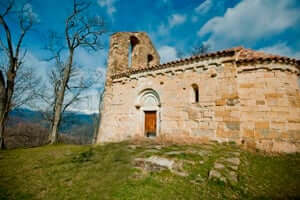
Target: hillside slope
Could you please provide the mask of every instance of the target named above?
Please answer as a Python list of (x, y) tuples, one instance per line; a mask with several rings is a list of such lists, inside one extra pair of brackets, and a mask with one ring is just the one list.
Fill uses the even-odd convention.
[(300, 163), (300, 154), (286, 155), (278, 155), (268, 156), (261, 153), (253, 153), (247, 152), (232, 144), (181, 145), (160, 145), (148, 143), (136, 144), (118, 143), (99, 146), (89, 146), (57, 145), (26, 149), (0, 151), (0, 199), (86, 199), (214, 199), (293, 199), (300, 198), (300, 173), (299, 169)]

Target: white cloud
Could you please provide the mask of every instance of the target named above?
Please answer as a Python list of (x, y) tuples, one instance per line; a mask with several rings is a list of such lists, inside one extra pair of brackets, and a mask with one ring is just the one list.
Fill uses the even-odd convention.
[(82, 93), (81, 96), (85, 97), (79, 102), (75, 104), (70, 106), (69, 110), (77, 112), (81, 112), (89, 114), (98, 112), (99, 95), (99, 91), (104, 85), (106, 70), (104, 64), (107, 57), (107, 51), (101, 50), (94, 52), (88, 51), (83, 48), (78, 48), (75, 54), (75, 62), (79, 67), (80, 73), (81, 75), (94, 83), (91, 88)]
[(276, 45), (265, 47), (258, 50), (261, 51), (267, 52), (272, 54), (285, 56), (293, 58), (300, 59), (300, 51), (294, 51), (289, 47), (288, 47), (286, 43), (282, 42), (283, 43), (274, 44)]
[(94, 52), (90, 52), (83, 48), (78, 48), (76, 52), (75, 53), (75, 62), (78, 66), (79, 65), (81, 75), (85, 77), (89, 77), (90, 80), (94, 82), (93, 88), (98, 88), (104, 85), (106, 69), (104, 65), (104, 64), (107, 57), (107, 52), (103, 50), (101, 50)]
[(163, 63), (175, 60), (177, 57), (177, 52), (175, 48), (168, 46), (163, 46), (158, 49), (158, 53), (159, 53), (161, 58), (161, 62)]
[(208, 42), (215, 48), (216, 46), (221, 47), (227, 47), (230, 45), (236, 45), (243, 41), (253, 41), (265, 36), (272, 36), (281, 32), (291, 27), (300, 21), (299, 10), (293, 6), (296, 0), (247, 0), (243, 0), (236, 7), (227, 9), (227, 10), (223, 17), (215, 17), (210, 20), (199, 30), (198, 35), (203, 36), (207, 34), (211, 34)]
[(31, 4), (30, 3), (26, 3), (23, 8), (23, 14), (27, 17), (31, 18), (32, 19), (36, 22), (40, 22), (40, 19), (38, 14), (34, 12)]
[(167, 35), (169, 32), (169, 28), (164, 24), (160, 24), (158, 28), (158, 34), (161, 35)]
[(183, 24), (186, 20), (187, 19), (185, 15), (177, 14), (172, 14), (172, 15), (168, 17), (168, 22), (167, 24), (163, 23), (160, 24), (157, 31), (158, 34), (164, 36), (169, 34), (171, 28), (172, 28), (178, 25)]
[(195, 11), (200, 14), (205, 14), (211, 9), (212, 5), (213, 5), (212, 0), (205, 0), (204, 2), (199, 5), (199, 6), (195, 8)]
[(113, 16), (113, 15), (117, 10), (115, 6), (115, 4), (117, 0), (98, 0), (98, 5), (101, 7), (106, 7), (106, 8), (108, 15)]
[(84, 98), (80, 101), (76, 102), (77, 103), (72, 104), (68, 110), (75, 112), (79, 112), (87, 114), (98, 113), (99, 109), (98, 109), (100, 98), (100, 91), (95, 89), (89, 89), (91, 90), (87, 90), (81, 95), (86, 98)]
[(175, 14), (171, 15), (168, 19), (170, 28), (174, 27), (174, 26), (182, 24), (186, 21), (186, 16), (184, 15), (178, 14)]
[(35, 71), (39, 77), (40, 77), (44, 80), (46, 80), (48, 71), (52, 67), (52, 63), (48, 61), (43, 60), (37, 57), (34, 53), (30, 52), (27, 52), (26, 55), (24, 64), (29, 67), (32, 67)]

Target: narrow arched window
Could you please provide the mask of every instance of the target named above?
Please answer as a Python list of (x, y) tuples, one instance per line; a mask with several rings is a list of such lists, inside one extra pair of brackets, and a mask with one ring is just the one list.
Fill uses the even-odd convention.
[(147, 59), (147, 66), (149, 67), (151, 63), (152, 59), (153, 61), (153, 56), (150, 54), (148, 54)]
[(199, 89), (197, 85), (195, 84), (192, 85), (193, 93), (193, 103), (195, 103), (199, 102)]
[(135, 47), (139, 42), (138, 38), (137, 38), (134, 36), (130, 36), (130, 41), (128, 55), (128, 67), (132, 67), (132, 62), (133, 52)]

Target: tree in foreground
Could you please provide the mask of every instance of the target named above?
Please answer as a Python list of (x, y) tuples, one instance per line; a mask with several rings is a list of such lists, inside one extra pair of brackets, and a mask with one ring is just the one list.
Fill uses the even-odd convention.
[[(55, 106), (58, 99), (60, 89), (62, 86), (62, 82), (64, 75), (64, 69), (66, 66), (63, 57), (63, 52), (64, 48), (61, 46), (60, 39), (56, 33), (51, 33), (49, 36), (49, 42), (46, 47), (46, 50), (50, 51), (52, 57), (46, 60), (53, 61), (53, 65), (47, 76), (49, 83), (44, 86), (44, 90), (40, 90), (39, 95), (38, 102), (35, 107), (37, 109), (41, 111), (43, 117), (47, 124), (52, 127), (55, 119)], [(89, 97), (83, 94), (96, 82), (91, 76), (86, 77), (82, 72), (79, 66), (73, 63), (70, 71), (68, 83), (64, 95), (64, 101), (62, 105), (60, 121), (58, 125), (58, 129), (64, 122), (71, 122), (74, 120), (72, 114), (67, 116), (65, 111), (73, 105), (79, 103), (83, 100)]]
[(208, 52), (210, 49), (210, 45), (208, 44), (203, 43), (199, 45), (195, 45), (192, 49), (191, 54), (194, 56), (203, 54), (208, 53)]
[(197, 44), (193, 46), (191, 50), (187, 53), (184, 52), (180, 50), (177, 51), (177, 56), (178, 58), (182, 58), (190, 56), (194, 56), (201, 55), (207, 53), (208, 53), (211, 48), (212, 47), (208, 44), (202, 43), (201, 44)]
[[(0, 17), (0, 30), (4, 30), (0, 32), (0, 51), (3, 61), (1, 64), (0, 73), (0, 147), (4, 148), (4, 138), (3, 136), (8, 115), (8, 114), (13, 108), (24, 104), (33, 97), (30, 93), (32, 85), (34, 85), (33, 73), (32, 69), (25, 69), (20, 66), (24, 66), (24, 60), (26, 55), (26, 51), (22, 51), (23, 42), (25, 37), (32, 28), (32, 27), (37, 21), (35, 14), (32, 11), (30, 3), (24, 4), (18, 9), (15, 1), (5, 1), (1, 2)], [(16, 22), (20, 31), (19, 35), (15, 29), (13, 31), (10, 25), (9, 20), (14, 20), (14, 24)]]
[(60, 124), (62, 116), (62, 112), (64, 108), (64, 101), (66, 90), (70, 88), (69, 84), (72, 72), (74, 68), (74, 54), (76, 50), (80, 47), (86, 48), (95, 51), (103, 47), (100, 42), (100, 36), (106, 33), (105, 24), (103, 18), (98, 16), (90, 17), (87, 11), (89, 10), (90, 4), (85, 1), (73, 0), (72, 10), (71, 14), (67, 18), (65, 24), (65, 34), (64, 38), (67, 45), (67, 56), (66, 61), (63, 62), (61, 71), (62, 73), (57, 87), (55, 93), (55, 102), (53, 106), (53, 114), (54, 112), (53, 121), (51, 127), (51, 132), (49, 138), (51, 144), (55, 143), (57, 141), (59, 124)]

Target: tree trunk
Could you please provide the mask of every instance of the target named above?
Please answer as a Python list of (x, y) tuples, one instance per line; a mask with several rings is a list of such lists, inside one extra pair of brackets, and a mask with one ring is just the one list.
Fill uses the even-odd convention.
[(5, 80), (2, 72), (0, 69), (0, 148), (3, 149), (4, 147), (4, 136), (5, 124), (7, 120), (8, 114), (10, 110), (11, 103), (14, 90), (14, 83), (16, 75), (17, 63), (13, 58), (10, 62), (9, 72), (8, 70), (7, 75), (6, 86), (5, 84)]
[(53, 144), (57, 142), (58, 134), (59, 124), (61, 120), (61, 113), (63, 105), (65, 93), (65, 90), (67, 86), (70, 76), (71, 69), (73, 64), (73, 50), (70, 50), (69, 53), (69, 57), (67, 65), (64, 69), (64, 71), (62, 83), (57, 95), (58, 95), (56, 99), (55, 106), (54, 111), (55, 109), (54, 118), (52, 123), (52, 127), (50, 137), (49, 139), (51, 144)]
[(4, 143), (4, 136), (3, 138), (4, 130), (4, 121), (5, 99), (5, 92), (6, 94), (5, 87), (5, 82), (4, 77), (1, 70), (0, 71), (0, 147), (2, 150)]

